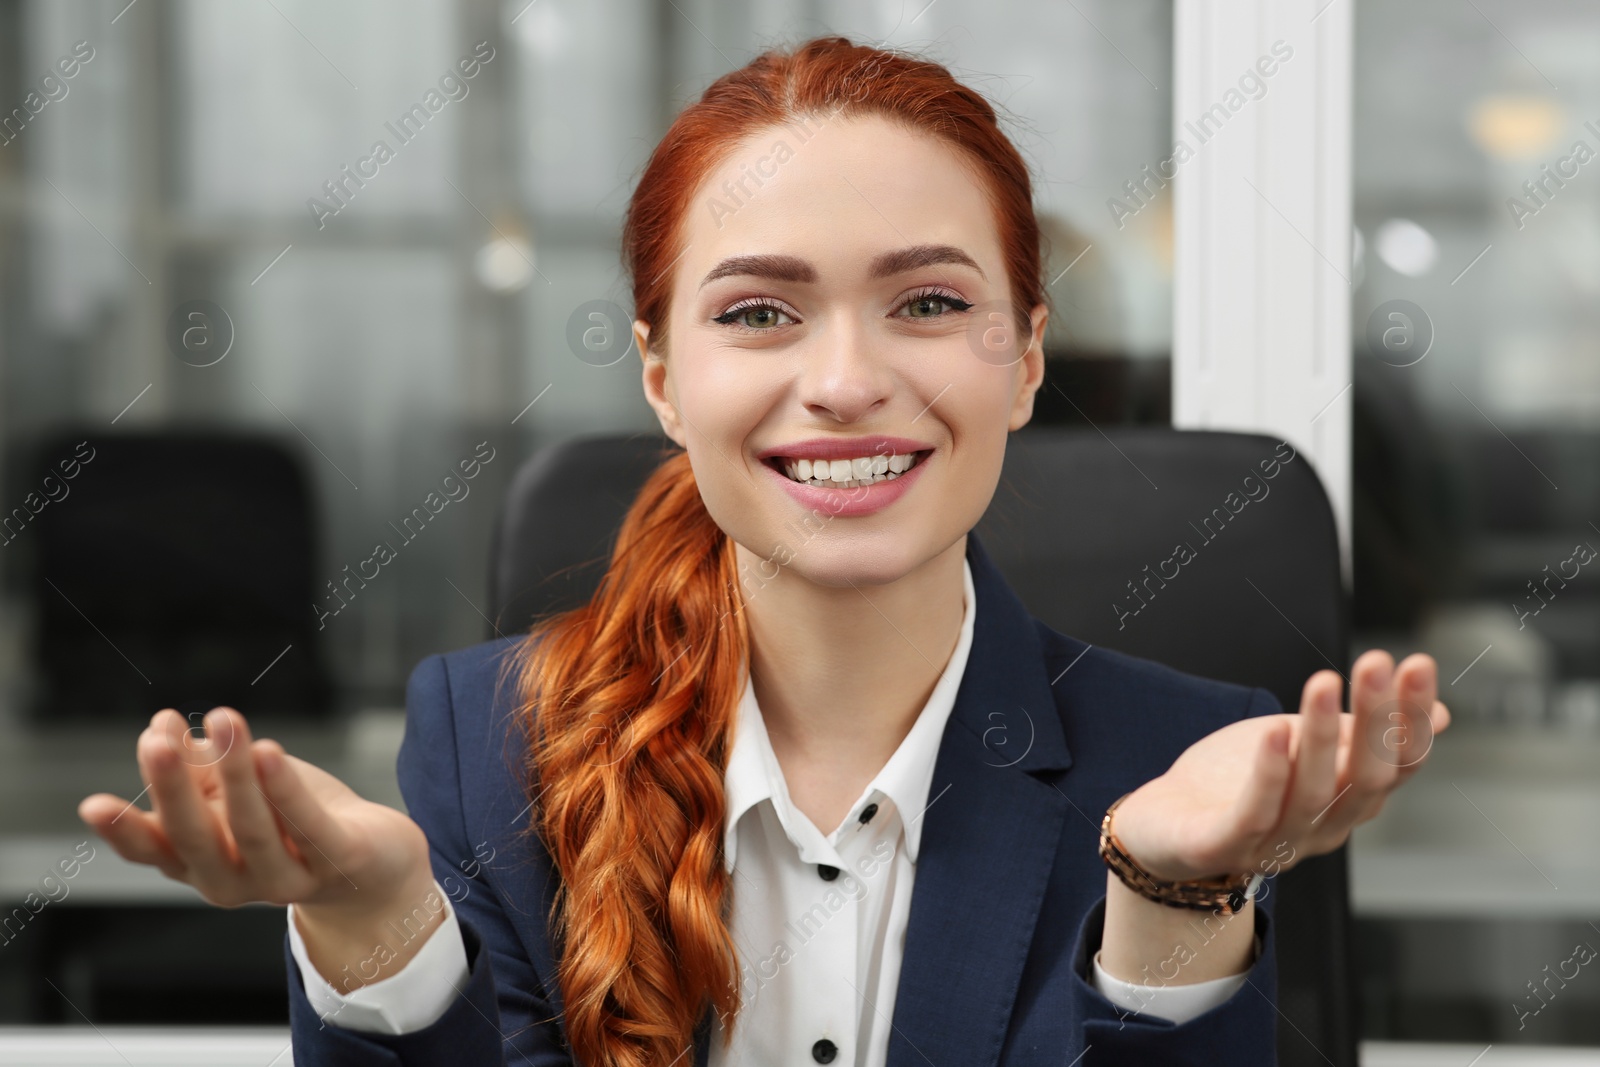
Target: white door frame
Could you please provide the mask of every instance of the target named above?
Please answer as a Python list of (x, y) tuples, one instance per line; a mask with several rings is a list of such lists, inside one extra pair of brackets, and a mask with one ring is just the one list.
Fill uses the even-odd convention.
[(1332, 501), (1339, 533), (1344, 581), (1350, 586), (1350, 449), (1351, 149), (1353, 0), (1175, 0), (1174, 158), (1160, 169), (1174, 181), (1174, 267), (1173, 424), (1178, 427), (1254, 431), (1274, 435), (1309, 457)]

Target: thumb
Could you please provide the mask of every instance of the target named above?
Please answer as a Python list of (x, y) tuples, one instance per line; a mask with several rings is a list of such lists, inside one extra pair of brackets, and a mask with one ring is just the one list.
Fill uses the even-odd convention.
[(253, 753), (263, 794), (274, 809), (280, 824), (310, 870), (324, 878), (334, 875), (344, 876), (334, 856), (344, 855), (348, 848), (348, 834), (339, 821), (309, 789), (288, 755), (276, 741), (264, 739), (254, 742)]

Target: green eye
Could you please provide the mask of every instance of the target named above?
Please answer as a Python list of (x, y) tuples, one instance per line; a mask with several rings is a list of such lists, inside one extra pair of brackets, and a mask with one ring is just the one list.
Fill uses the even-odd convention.
[[(942, 317), (952, 311), (960, 312), (967, 310), (973, 305), (954, 296), (939, 291), (929, 291), (912, 295), (903, 307), (910, 309), (907, 318), (924, 318), (928, 319)], [(948, 310), (940, 310), (941, 305)]]
[(747, 332), (768, 332), (782, 324), (778, 317), (787, 314), (782, 309), (771, 303), (757, 302), (734, 307), (713, 318), (714, 322)]

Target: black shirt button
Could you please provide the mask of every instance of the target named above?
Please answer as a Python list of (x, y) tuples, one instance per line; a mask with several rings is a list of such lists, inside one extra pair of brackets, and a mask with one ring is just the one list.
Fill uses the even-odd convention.
[(877, 812), (879, 806), (875, 803), (870, 803), (861, 812), (859, 818), (859, 822), (864, 824), (870, 821)]
[(826, 1064), (834, 1061), (837, 1051), (837, 1046), (831, 1041), (825, 1038), (817, 1041), (812, 1048), (812, 1055), (815, 1062)]
[[(836, 879), (840, 872), (839, 868), (829, 865), (823, 864), (819, 864), (817, 869), (820, 877), (826, 881), (832, 881)], [(825, 1059), (819, 1062), (827, 1062)]]

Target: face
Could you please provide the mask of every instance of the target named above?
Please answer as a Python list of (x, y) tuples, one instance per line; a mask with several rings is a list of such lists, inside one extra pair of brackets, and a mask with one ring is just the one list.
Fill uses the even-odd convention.
[(996, 224), (979, 179), (953, 147), (880, 118), (861, 117), (768, 128), (744, 140), (698, 190), (684, 223), (684, 251), (674, 265), (665, 357), (650, 349), (650, 324), (635, 321), (647, 397), (669, 437), (687, 449), (703, 500), (714, 520), (771, 579), (780, 568), (826, 586), (894, 582), (953, 545), (982, 518), (997, 484), (1008, 433), (1026, 424), (1043, 371), (1044, 305), (1034, 308), (1025, 330), (1016, 328)]

